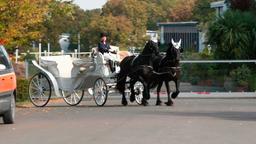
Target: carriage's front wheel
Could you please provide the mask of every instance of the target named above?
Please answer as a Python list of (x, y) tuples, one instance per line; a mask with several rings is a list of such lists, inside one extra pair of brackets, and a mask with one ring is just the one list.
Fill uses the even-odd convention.
[(99, 106), (104, 106), (105, 102), (106, 103), (108, 95), (108, 88), (105, 82), (102, 78), (100, 78), (96, 80), (94, 84), (93, 91), (93, 97), (95, 101), (95, 103)]
[(67, 91), (61, 90), (62, 95), (64, 100), (67, 104), (71, 106), (75, 106), (79, 104), (82, 100), (84, 95), (84, 90), (74, 90), (70, 92), (71, 91)]
[(32, 104), (38, 107), (43, 107), (49, 102), (51, 95), (51, 86), (50, 81), (46, 75), (40, 72), (40, 73), (35, 74), (31, 79), (29, 83), (29, 97)]
[(137, 81), (134, 85), (135, 99), (136, 103), (140, 105), (142, 104), (143, 94), (144, 88), (143, 84), (139, 81)]

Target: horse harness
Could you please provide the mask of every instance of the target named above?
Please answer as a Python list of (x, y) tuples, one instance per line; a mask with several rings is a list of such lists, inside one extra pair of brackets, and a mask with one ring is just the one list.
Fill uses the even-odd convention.
[(139, 56), (145, 57), (149, 57), (153, 55), (154, 54), (145, 54), (141, 55), (138, 55), (134, 57), (130, 65), (131, 66), (133, 66), (135, 61), (136, 60), (137, 60)]

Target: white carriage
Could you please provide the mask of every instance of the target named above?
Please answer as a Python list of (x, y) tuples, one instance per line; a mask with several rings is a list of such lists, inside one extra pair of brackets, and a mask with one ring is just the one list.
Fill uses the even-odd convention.
[[(35, 67), (39, 69), (39, 73), (35, 74), (31, 79), (29, 85), (29, 94), (31, 102), (36, 106), (41, 107), (45, 106), (49, 101), (54, 90), (56, 97), (62, 97), (66, 103), (72, 106), (78, 105), (82, 101), (85, 91), (89, 90), (95, 101), (98, 106), (103, 106), (106, 102), (108, 97), (109, 89), (115, 86), (116, 82), (114, 76), (116, 72), (112, 73), (109, 68), (107, 63), (104, 59), (103, 55), (97, 51), (97, 48), (92, 48), (91, 58), (85, 59), (73, 58), (69, 55), (51, 56), (42, 56), (39, 58), (39, 62), (33, 60), (32, 62)], [(142, 97), (142, 93), (136, 95), (136, 100), (139, 104)], [(118, 72), (118, 67), (116, 64), (115, 68)]]

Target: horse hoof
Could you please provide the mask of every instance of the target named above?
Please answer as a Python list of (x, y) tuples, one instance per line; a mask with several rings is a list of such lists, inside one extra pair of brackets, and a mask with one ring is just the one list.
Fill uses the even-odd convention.
[(164, 103), (168, 106), (172, 106), (173, 104), (173, 102), (171, 101), (169, 101)]
[(146, 100), (142, 100), (142, 104), (143, 106), (147, 106), (148, 104), (148, 102)]
[(172, 93), (171, 97), (174, 99), (177, 98), (177, 97), (179, 93), (180, 92), (176, 92)]
[(134, 102), (135, 100), (135, 96), (132, 96), (131, 94), (130, 98), (130, 102)]
[(122, 101), (122, 105), (125, 106), (127, 106), (128, 102), (126, 101)]
[(162, 103), (162, 101), (157, 101), (156, 104), (156, 106), (160, 106)]

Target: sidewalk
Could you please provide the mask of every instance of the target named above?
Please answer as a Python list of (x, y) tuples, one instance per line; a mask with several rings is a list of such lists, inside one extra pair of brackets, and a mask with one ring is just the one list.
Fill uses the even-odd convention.
[(256, 98), (256, 92), (181, 92), (178, 97), (179, 98), (199, 98), (203, 99), (204, 98), (221, 99), (234, 98), (238, 99), (249, 98)]

